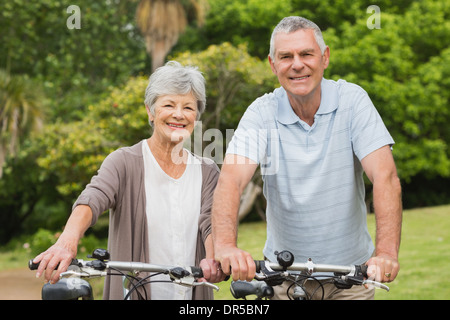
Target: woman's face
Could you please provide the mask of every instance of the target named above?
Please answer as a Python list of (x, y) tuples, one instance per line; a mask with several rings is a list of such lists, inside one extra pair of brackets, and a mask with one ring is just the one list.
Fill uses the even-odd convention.
[(166, 95), (158, 98), (155, 103), (155, 115), (152, 115), (147, 106), (147, 111), (149, 118), (149, 120), (153, 122), (154, 131), (153, 135), (163, 142), (167, 142), (177, 144), (190, 136), (193, 132), (198, 111), (197, 104), (197, 100), (192, 93), (190, 93), (183, 95)]

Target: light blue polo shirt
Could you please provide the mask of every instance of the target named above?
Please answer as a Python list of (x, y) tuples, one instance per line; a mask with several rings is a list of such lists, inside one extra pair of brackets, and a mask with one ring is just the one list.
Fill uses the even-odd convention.
[(373, 252), (374, 246), (367, 229), (363, 171), (360, 161), (370, 153), (386, 145), (393, 145), (394, 142), (368, 95), (361, 87), (343, 80), (335, 81), (323, 79), (321, 85), (321, 102), (312, 126), (301, 120), (292, 110), (285, 90), (280, 88), (255, 100), (246, 110), (228, 147), (227, 153), (248, 157), (259, 164), (262, 172), (264, 184), (263, 191), (267, 201), (267, 239), (263, 253), (269, 260), (276, 261), (274, 251), (290, 250), (294, 255), (296, 262), (304, 262), (311, 257), (315, 263), (344, 264), (359, 264), (368, 260)]

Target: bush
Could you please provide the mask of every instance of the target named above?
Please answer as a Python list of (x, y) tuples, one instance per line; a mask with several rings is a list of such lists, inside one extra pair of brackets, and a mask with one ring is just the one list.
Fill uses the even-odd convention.
[(58, 234), (52, 233), (51, 231), (41, 228), (32, 236), (30, 243), (31, 254), (32, 253), (33, 255), (37, 255), (43, 252), (49, 248), (57, 240)]
[[(59, 232), (55, 233), (45, 229), (41, 228), (30, 238), (29, 245), (29, 249), (32, 256), (35, 256), (45, 251), (56, 242), (60, 234)], [(82, 238), (78, 246), (78, 257), (85, 259), (87, 255), (92, 253), (94, 249), (107, 247), (107, 239), (99, 239), (95, 236), (91, 234)]]

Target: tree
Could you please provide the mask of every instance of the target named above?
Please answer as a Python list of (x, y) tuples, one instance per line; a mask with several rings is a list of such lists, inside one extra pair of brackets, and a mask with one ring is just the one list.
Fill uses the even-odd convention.
[(330, 66), (327, 71), (327, 77), (342, 78), (361, 85), (369, 94), (396, 142), (394, 150), (400, 177), (404, 182), (410, 182), (412, 177), (421, 174), (430, 178), (439, 176), (450, 177), (449, 142), (450, 137), (447, 123), (449, 101), (447, 77), (449, 73), (448, 62), (449, 57), (450, 23), (444, 21), (450, 16), (450, 6), (444, 1), (414, 2), (403, 15), (382, 13), (382, 28), (378, 30), (371, 30), (366, 27), (366, 19), (358, 19), (355, 24), (342, 26), (339, 32), (331, 28), (324, 32), (324, 39), (331, 48)]
[[(450, 131), (447, 124), (449, 115), (449, 51), (448, 44), (450, 40), (450, 5), (447, 1), (432, 0), (412, 2), (405, 10), (403, 14), (391, 14), (381, 10), (381, 29), (369, 30), (366, 25), (366, 17), (358, 19), (354, 24), (344, 24), (335, 29), (331, 27), (324, 32), (325, 41), (331, 48), (330, 65), (325, 76), (336, 79), (340, 78), (359, 84), (368, 92), (396, 143), (393, 149), (399, 175), (406, 191), (403, 197), (405, 208), (448, 203), (449, 196), (441, 193), (441, 186), (448, 182), (450, 175)], [(417, 184), (435, 187), (418, 189)]]
[(49, 101), (48, 116), (47, 121), (51, 122), (58, 118), (66, 122), (82, 118), (87, 105), (100, 100), (109, 87), (125, 82), (131, 75), (135, 75), (147, 69), (148, 58), (145, 51), (145, 46), (135, 24), (135, 12), (138, 0), (116, 1), (101, 1), (79, 0), (75, 3), (81, 10), (81, 29), (68, 29), (67, 20), (72, 16), (67, 11), (69, 4), (61, 0), (44, 0), (36, 1), (16, 0), (14, 1), (0, 1), (0, 67), (9, 70), (11, 74), (26, 74), (41, 84), (43, 90)]
[(241, 44), (245, 44), (250, 55), (265, 59), (269, 50), (269, 43), (270, 35), (274, 26), (284, 17), (291, 14), (293, 10), (290, 1), (282, 0), (272, 0), (268, 1), (254, 0), (239, 1), (231, 0), (215, 0), (209, 2), (209, 8), (207, 13), (204, 27), (200, 29), (188, 27), (186, 33), (181, 36), (179, 41), (174, 49), (178, 52), (189, 51), (201, 51), (205, 50), (212, 44), (220, 45), (222, 43), (227, 42), (236, 47)]
[(58, 122), (46, 125), (41, 133), (31, 136), (26, 140), (19, 154), (13, 158), (9, 157), (4, 167), (4, 175), (0, 181), (0, 241), (0, 245), (23, 232), (31, 234), (41, 227), (51, 230), (59, 230), (70, 214), (73, 203), (98, 169), (106, 156), (119, 147), (132, 144), (149, 136), (149, 126), (142, 95), (149, 80), (143, 77), (132, 78), (124, 85), (110, 90), (108, 97), (87, 108), (87, 112), (82, 120), (68, 123)]
[(18, 151), (22, 139), (32, 133), (41, 130), (43, 125), (44, 112), (43, 108), (44, 104), (44, 98), (39, 87), (26, 76), (20, 75), (10, 75), (7, 71), (0, 69), (0, 165), (0, 179), (2, 176), (2, 169), (7, 155), (14, 156)]
[(152, 57), (152, 72), (157, 68), (164, 64), (164, 59), (171, 49), (177, 42), (179, 37), (185, 30), (188, 24), (187, 13), (188, 8), (194, 8), (197, 16), (199, 26), (203, 23), (206, 12), (206, 0), (200, 0), (181, 1), (177, 0), (141, 0), (137, 7), (136, 14), (137, 24), (141, 31), (145, 39), (147, 53)]

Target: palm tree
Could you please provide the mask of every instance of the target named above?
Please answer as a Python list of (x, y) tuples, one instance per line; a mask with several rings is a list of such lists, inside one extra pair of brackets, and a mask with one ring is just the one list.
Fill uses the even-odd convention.
[(147, 52), (150, 56), (152, 61), (152, 72), (157, 68), (163, 65), (165, 58), (174, 45), (177, 43), (179, 37), (185, 30), (188, 24), (187, 11), (193, 10), (196, 16), (198, 25), (201, 26), (204, 22), (206, 14), (207, 0), (141, 0), (137, 7), (136, 16), (137, 24), (145, 39)]
[(33, 132), (39, 131), (42, 127), (44, 98), (41, 90), (26, 76), (17, 75), (13, 76), (4, 70), (0, 69), (0, 179), (2, 175), (2, 168), (8, 154), (13, 156), (17, 153), (21, 139)]

